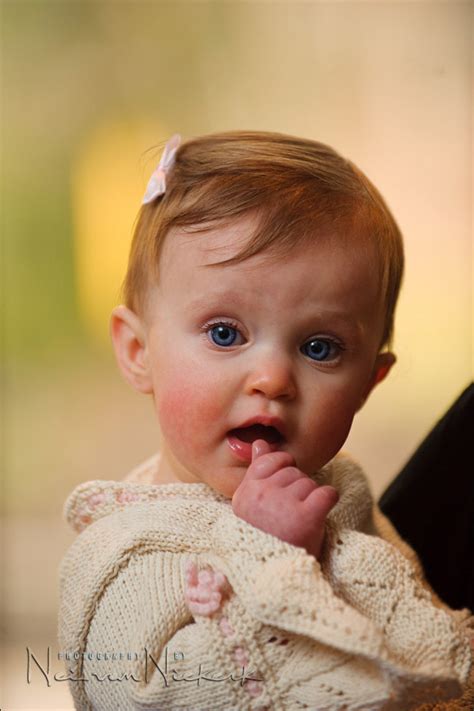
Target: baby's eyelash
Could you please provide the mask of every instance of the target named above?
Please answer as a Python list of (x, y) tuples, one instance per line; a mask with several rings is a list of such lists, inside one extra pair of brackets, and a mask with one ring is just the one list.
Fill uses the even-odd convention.
[(344, 343), (341, 341), (333, 337), (329, 337), (323, 336), (319, 338), (322, 340), (327, 341), (338, 348), (338, 350), (343, 351), (347, 349)]
[(337, 348), (342, 351), (347, 350), (346, 344), (341, 340), (335, 336), (322, 334), (321, 335), (317, 334), (309, 337), (303, 341), (303, 344), (313, 341), (324, 341), (329, 343)]
[(223, 318), (219, 319), (211, 320), (203, 324), (200, 328), (200, 332), (205, 334), (211, 329), (216, 326), (222, 325), (231, 328), (235, 329), (236, 331), (240, 331), (239, 325), (235, 321), (228, 319)]

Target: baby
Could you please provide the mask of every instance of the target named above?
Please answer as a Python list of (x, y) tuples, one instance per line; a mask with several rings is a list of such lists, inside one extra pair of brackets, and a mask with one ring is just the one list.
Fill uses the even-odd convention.
[[(380, 520), (361, 470), (340, 452), (355, 416), (375, 386), (387, 376), (396, 359), (390, 349), (395, 308), (403, 270), (403, 249), (400, 231), (378, 191), (354, 165), (323, 144), (279, 134), (238, 132), (206, 136), (180, 145), (176, 136), (171, 139), (149, 184), (135, 232), (124, 290), (125, 304), (112, 311), (111, 332), (119, 367), (133, 388), (152, 395), (160, 433), (160, 454), (132, 473), (124, 483), (94, 481), (78, 487), (66, 506), (69, 521), (82, 532), (63, 563), (60, 637), (63, 648), (79, 653), (80, 663), (69, 667), (76, 709), (132, 709), (411, 709), (425, 702), (458, 696), (471, 666), (468, 644), (453, 612), (435, 605), (421, 581), (414, 554), (403, 548), (410, 561), (380, 537)], [(384, 523), (385, 535), (404, 548)]]

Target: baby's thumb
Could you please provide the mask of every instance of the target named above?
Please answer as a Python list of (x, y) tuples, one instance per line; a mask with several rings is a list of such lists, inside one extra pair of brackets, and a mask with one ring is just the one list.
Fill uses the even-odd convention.
[(264, 439), (260, 439), (254, 441), (252, 445), (252, 463), (259, 457), (272, 451), (270, 446)]

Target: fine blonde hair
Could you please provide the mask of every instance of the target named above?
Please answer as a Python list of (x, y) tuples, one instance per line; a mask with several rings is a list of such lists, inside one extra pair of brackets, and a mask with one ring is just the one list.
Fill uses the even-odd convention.
[(175, 164), (167, 176), (165, 194), (141, 208), (135, 228), (123, 291), (125, 304), (137, 313), (143, 312), (147, 290), (158, 278), (160, 253), (166, 236), (171, 228), (185, 228), (198, 232), (225, 224), (252, 211), (259, 216), (257, 228), (245, 247), (234, 257), (221, 263), (236, 263), (269, 248), (287, 253), (300, 241), (318, 239), (325, 233), (344, 240), (344, 247), (364, 246), (368, 243), (374, 243), (378, 259), (374, 267), (379, 272), (381, 293), (385, 306), (385, 319), (381, 346), (390, 344), (393, 334), (394, 313), (402, 278), (404, 259), (401, 233), (383, 198), (375, 187), (358, 168), (327, 145), (315, 141), (276, 133), (235, 131), (204, 136), (187, 141), (177, 150)]

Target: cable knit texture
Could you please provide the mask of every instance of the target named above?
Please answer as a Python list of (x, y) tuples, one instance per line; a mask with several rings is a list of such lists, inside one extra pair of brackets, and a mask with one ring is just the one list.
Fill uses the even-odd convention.
[(67, 664), (76, 709), (102, 711), (175, 710), (295, 711), (306, 708), (321, 711), (388, 710), (408, 711), (424, 704), (441, 703), (460, 696), (472, 665), (468, 635), (463, 626), (469, 611), (453, 613), (438, 604), (421, 582), (419, 566), (378, 536), (371, 496), (363, 473), (349, 458), (339, 455), (312, 478), (319, 482), (336, 486), (341, 497), (329, 516), (321, 563), (306, 552), (252, 526), (235, 516), (229, 501), (203, 483), (152, 485), (145, 483), (157, 460), (151, 459), (126, 482), (94, 481), (78, 486), (65, 504), (66, 518), (80, 534), (61, 563), (60, 647), (72, 655)]

